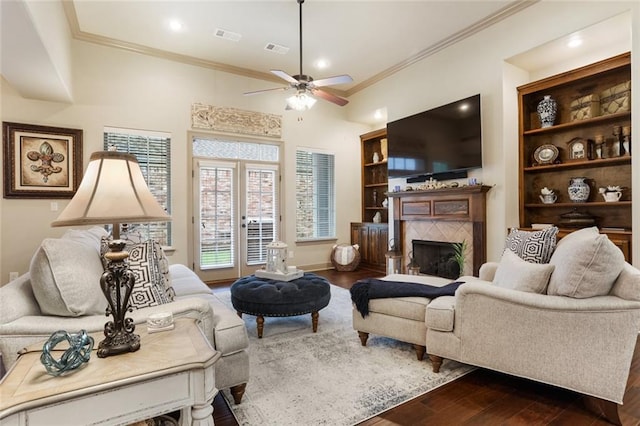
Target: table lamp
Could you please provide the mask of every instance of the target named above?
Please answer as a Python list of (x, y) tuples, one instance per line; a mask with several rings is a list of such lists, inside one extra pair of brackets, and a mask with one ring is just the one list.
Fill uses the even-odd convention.
[(99, 358), (138, 350), (140, 346), (140, 337), (133, 333), (135, 326), (131, 318), (125, 318), (126, 311), (131, 311), (129, 300), (135, 281), (134, 275), (128, 268), (127, 262), (128, 252), (124, 251), (125, 242), (120, 239), (120, 225), (124, 223), (157, 222), (170, 221), (171, 219), (153, 196), (147, 186), (135, 156), (125, 153), (113, 151), (101, 151), (92, 154), (87, 169), (76, 193), (52, 226), (91, 225), (113, 224), (112, 240), (109, 244), (110, 251), (106, 253), (107, 267), (100, 280), (100, 286), (108, 302), (106, 314), (113, 316), (113, 321), (106, 322), (104, 330), (105, 339), (99, 343), (97, 354)]

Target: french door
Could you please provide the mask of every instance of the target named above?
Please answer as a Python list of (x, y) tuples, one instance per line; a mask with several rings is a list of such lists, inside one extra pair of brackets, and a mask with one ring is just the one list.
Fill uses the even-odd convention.
[(241, 160), (222, 160), (194, 159), (194, 219), (195, 263), (196, 271), (203, 281), (227, 280), (250, 274), (264, 265), (266, 258), (266, 245), (279, 238), (280, 221), (279, 206), (279, 196), (280, 176), (278, 163), (264, 163)]

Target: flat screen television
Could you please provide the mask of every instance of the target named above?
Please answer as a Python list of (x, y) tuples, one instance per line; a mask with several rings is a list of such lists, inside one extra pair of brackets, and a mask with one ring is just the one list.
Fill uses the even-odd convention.
[(413, 178), (436, 179), (441, 178), (466, 177), (466, 170), (482, 167), (481, 107), (479, 94), (391, 122), (387, 123), (388, 155), (388, 170), (389, 178)]

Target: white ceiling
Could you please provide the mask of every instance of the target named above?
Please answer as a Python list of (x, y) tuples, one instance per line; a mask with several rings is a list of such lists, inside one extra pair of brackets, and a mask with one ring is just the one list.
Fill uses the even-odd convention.
[[(89, 41), (131, 49), (280, 83), (284, 82), (268, 72), (272, 69), (280, 69), (292, 75), (299, 73), (299, 6), (296, 0), (226, 1), (126, 1), (74, 0), (63, 3), (74, 37)], [(348, 96), (368, 86), (413, 62), (517, 12), (537, 1), (482, 0), (454, 1), (417, 0), (411, 1), (354, 0), (350, 1), (324, 0), (306, 0), (302, 6), (303, 22), (303, 72), (318, 79), (341, 74), (350, 74), (355, 82), (332, 87), (340, 94)], [(217, 28), (240, 34), (240, 41), (231, 41), (213, 36)], [(289, 51), (284, 55), (264, 50), (268, 42), (287, 47)], [(175, 32), (169, 31), (169, 22), (175, 18), (184, 24), (182, 30)], [(314, 65), (319, 58), (330, 62), (328, 69), (318, 69)], [(275, 87), (266, 82), (264, 87)]]

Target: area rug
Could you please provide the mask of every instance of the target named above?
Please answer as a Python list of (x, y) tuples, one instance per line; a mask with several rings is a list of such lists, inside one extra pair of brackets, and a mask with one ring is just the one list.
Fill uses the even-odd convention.
[[(313, 334), (310, 315), (279, 318), (265, 318), (263, 338), (257, 339), (255, 316), (243, 315), (250, 339), (250, 378), (241, 405), (228, 404), (240, 425), (310, 426), (315, 425), (354, 425), (449, 382), (473, 370), (473, 367), (446, 359), (439, 373), (432, 373), (429, 360), (418, 361), (412, 345), (387, 338), (370, 335), (366, 348), (361, 345), (357, 333), (352, 327), (350, 294), (347, 290), (332, 285), (330, 305), (320, 311), (318, 332)], [(232, 309), (229, 291), (213, 293)], [(226, 389), (223, 393), (227, 401), (234, 401)]]

